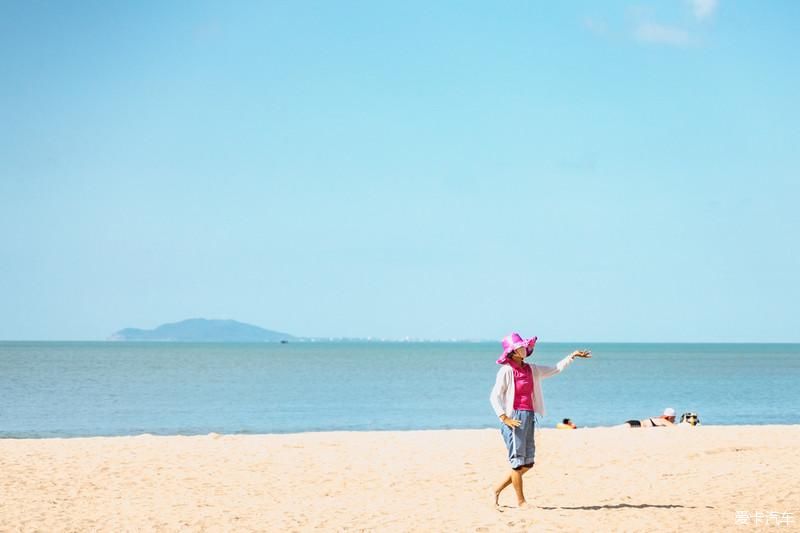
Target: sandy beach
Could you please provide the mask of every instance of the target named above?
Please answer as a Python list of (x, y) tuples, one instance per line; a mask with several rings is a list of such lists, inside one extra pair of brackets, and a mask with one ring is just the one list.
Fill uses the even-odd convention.
[(491, 504), (491, 488), (506, 469), (504, 448), (497, 430), (316, 433), (273, 435), (142, 436), (103, 438), (0, 440), (0, 531), (254, 531), (357, 530), (476, 531), (533, 530), (719, 531), (769, 527), (786, 531), (800, 529), (800, 426), (705, 426), (701, 427), (635, 430), (604, 428), (564, 431), (544, 429), (537, 432), (537, 466), (524, 478), (531, 509), (517, 509), (511, 487), (504, 492), (498, 509)]

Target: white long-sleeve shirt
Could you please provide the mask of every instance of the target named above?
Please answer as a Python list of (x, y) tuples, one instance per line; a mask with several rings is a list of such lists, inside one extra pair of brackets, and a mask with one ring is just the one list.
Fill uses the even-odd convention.
[[(503, 364), (498, 371), (495, 384), (490, 395), (490, 402), (497, 416), (504, 414), (510, 417), (513, 410), (515, 391), (513, 368), (508, 364)], [(546, 412), (541, 384), (541, 380), (557, 374), (564, 370), (573, 360), (573, 356), (569, 355), (560, 361), (554, 367), (541, 365), (531, 364), (533, 380), (533, 390), (532, 395), (534, 411), (545, 417)]]

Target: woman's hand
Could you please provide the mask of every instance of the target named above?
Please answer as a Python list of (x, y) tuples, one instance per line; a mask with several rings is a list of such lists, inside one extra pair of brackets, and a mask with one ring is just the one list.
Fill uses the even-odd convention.
[(587, 350), (578, 350), (569, 355), (574, 358), (576, 357), (585, 358), (591, 358), (591, 351)]
[(501, 415), (501, 421), (507, 426), (513, 429), (518, 427), (521, 425), (521, 421), (516, 419), (511, 418), (505, 415)]

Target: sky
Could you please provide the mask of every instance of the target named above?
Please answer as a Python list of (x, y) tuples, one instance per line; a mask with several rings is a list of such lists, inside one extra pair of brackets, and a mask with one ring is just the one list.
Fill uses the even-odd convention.
[(150, 328), (192, 317), (233, 319), (300, 336), (495, 340), (514, 330), (547, 341), (800, 342), (800, 213), (800, 64), (797, 60), (800, 3), (698, 0), (593, 2), (325, 2), (66, 2), (13, 0), (0, 3), (0, 340), (100, 340), (125, 327)]

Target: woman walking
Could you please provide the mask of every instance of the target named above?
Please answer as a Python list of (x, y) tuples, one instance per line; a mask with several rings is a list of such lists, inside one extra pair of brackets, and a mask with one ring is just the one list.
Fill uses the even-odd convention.
[(544, 416), (546, 412), (540, 380), (562, 372), (576, 357), (591, 358), (591, 351), (575, 351), (560, 361), (554, 367), (525, 363), (525, 359), (533, 353), (538, 337), (525, 340), (517, 333), (513, 333), (502, 339), (503, 352), (496, 362), (501, 366), (497, 374), (496, 381), (490, 396), (490, 402), (501, 423), (501, 432), (508, 451), (508, 458), (511, 465), (511, 470), (494, 489), (495, 505), (498, 505), (500, 493), (509, 485), (513, 485), (520, 508), (526, 506), (523, 488), (522, 476), (534, 465), (535, 446), (534, 439), (534, 412)]

